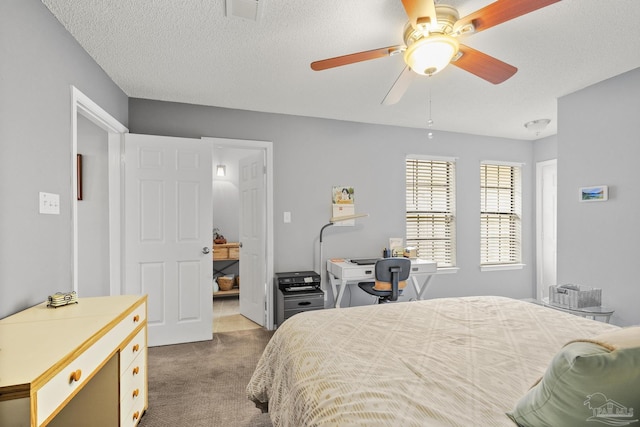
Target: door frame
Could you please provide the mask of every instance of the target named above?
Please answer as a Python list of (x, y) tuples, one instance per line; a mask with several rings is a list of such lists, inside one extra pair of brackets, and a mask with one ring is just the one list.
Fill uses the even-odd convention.
[[(536, 162), (536, 275), (535, 298), (541, 298), (544, 293), (542, 279), (544, 276), (544, 256), (543, 249), (544, 245), (543, 240), (543, 201), (545, 196), (543, 193), (543, 186), (542, 182), (543, 178), (543, 171), (546, 167), (555, 165), (557, 172), (557, 158), (545, 161)], [(557, 209), (555, 213), (557, 222)]]
[(274, 244), (273, 203), (273, 143), (270, 141), (246, 140), (225, 138), (207, 137), (202, 137), (202, 139), (213, 141), (214, 151), (216, 147), (234, 149), (247, 149), (262, 150), (265, 152), (266, 172), (266, 187), (265, 204), (266, 234), (265, 251), (266, 255), (265, 288), (265, 306), (266, 317), (265, 328), (269, 330), (274, 330), (274, 301), (272, 287), (272, 279), (274, 275)]
[(77, 176), (78, 132), (78, 114), (82, 115), (100, 128), (107, 132), (109, 183), (109, 259), (110, 281), (110, 295), (120, 295), (123, 281), (122, 258), (122, 220), (121, 203), (123, 191), (122, 186), (122, 147), (124, 134), (128, 133), (128, 129), (73, 85), (71, 85), (71, 118), (72, 122), (71, 161), (72, 180), (71, 184), (72, 222), (72, 276), (73, 290), (78, 292), (78, 247)]

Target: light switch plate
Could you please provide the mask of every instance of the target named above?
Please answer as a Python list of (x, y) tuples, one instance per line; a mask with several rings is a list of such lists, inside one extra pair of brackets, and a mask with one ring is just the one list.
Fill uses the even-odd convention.
[(53, 214), (57, 215), (60, 214), (60, 198), (59, 194), (40, 192), (39, 195), (39, 213), (44, 214)]
[(291, 223), (291, 212), (284, 212), (284, 214), (283, 219), (284, 223)]

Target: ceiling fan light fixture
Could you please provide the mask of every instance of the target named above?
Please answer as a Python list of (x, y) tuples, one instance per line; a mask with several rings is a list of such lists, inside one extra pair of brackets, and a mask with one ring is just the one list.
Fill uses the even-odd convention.
[(416, 41), (407, 47), (404, 56), (405, 61), (410, 68), (416, 73), (429, 76), (437, 73), (446, 67), (458, 52), (459, 48), (459, 42), (454, 38), (445, 34), (432, 34)]

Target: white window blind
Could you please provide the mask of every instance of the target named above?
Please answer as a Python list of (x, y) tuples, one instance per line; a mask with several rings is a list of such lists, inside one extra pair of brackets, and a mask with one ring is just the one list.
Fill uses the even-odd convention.
[(521, 262), (521, 166), (484, 163), (481, 166), (481, 265), (517, 264)]
[(406, 245), (416, 247), (419, 258), (432, 260), (437, 262), (438, 267), (455, 267), (456, 260), (455, 229), (455, 162), (444, 160), (431, 160), (415, 158), (407, 158), (406, 163)]

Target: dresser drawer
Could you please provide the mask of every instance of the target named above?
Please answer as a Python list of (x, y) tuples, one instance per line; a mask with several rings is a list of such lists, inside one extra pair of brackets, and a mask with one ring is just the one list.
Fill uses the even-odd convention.
[(134, 406), (128, 411), (121, 411), (120, 427), (132, 427), (136, 426), (139, 422), (141, 417), (144, 412), (144, 399), (140, 399), (139, 401), (135, 402)]
[(122, 396), (126, 390), (130, 388), (139, 380), (143, 380), (146, 378), (147, 364), (147, 351), (142, 351), (133, 361), (128, 367), (124, 368), (123, 369), (121, 364), (120, 385), (121, 383), (120, 392)]
[(77, 393), (91, 377), (100, 366), (118, 346), (121, 341), (127, 335), (122, 334), (118, 335), (118, 329), (113, 329), (100, 339), (96, 343), (65, 366), (53, 377), (42, 386), (36, 393), (37, 408), (36, 413), (37, 418), (36, 425), (40, 426), (56, 411), (58, 407)]
[(124, 390), (121, 395), (120, 409), (122, 413), (127, 413), (134, 407), (139, 407), (139, 402), (144, 408), (145, 401), (147, 396), (146, 383), (143, 377), (139, 376), (129, 383), (129, 387)]
[(124, 373), (120, 376), (120, 404), (122, 412), (128, 412), (132, 406), (138, 401), (142, 400), (144, 403), (147, 393), (147, 377), (146, 352), (143, 352), (137, 357)]
[(120, 352), (120, 363), (121, 375), (125, 374), (133, 361), (137, 356), (143, 353), (146, 353), (146, 327), (144, 327), (128, 342), (123, 346)]
[(131, 327), (129, 328), (130, 333), (134, 330), (140, 325), (144, 323), (146, 319), (146, 304), (143, 303), (137, 307), (121, 322), (127, 324)]

